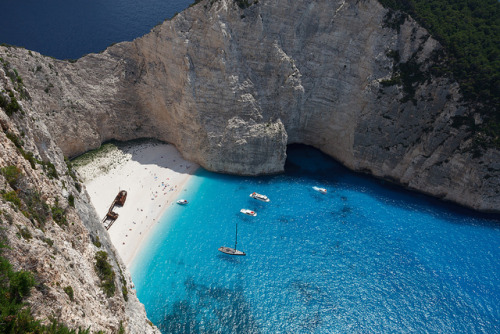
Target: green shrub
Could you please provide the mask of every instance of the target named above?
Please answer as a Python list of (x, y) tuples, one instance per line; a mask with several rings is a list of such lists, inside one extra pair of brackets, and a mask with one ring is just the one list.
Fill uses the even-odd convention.
[(125, 334), (125, 327), (124, 329), (123, 324), (121, 320), (119, 326), (118, 334)]
[(128, 290), (126, 285), (126, 281), (120, 266), (120, 277), (122, 285), (122, 294), (125, 301), (128, 301)]
[(248, 8), (249, 7), (255, 3), (257, 3), (257, 1), (239, 0), (234, 0), (235, 3), (242, 9)]
[(111, 264), (108, 261), (108, 254), (104, 251), (100, 251), (96, 253), (95, 260), (96, 258), (95, 268), (97, 275), (101, 281), (101, 287), (105, 293), (108, 298), (114, 295), (116, 288), (114, 280), (115, 278), (115, 273), (112, 268)]
[(75, 199), (73, 195), (71, 193), (68, 197), (68, 204), (72, 207), (76, 206), (75, 205), (75, 202), (74, 204)]
[(6, 99), (0, 91), (0, 108), (6, 108), (7, 104), (8, 104)]
[(71, 162), (66, 156), (64, 159), (68, 170), (66, 174), (70, 176), (76, 183), (77, 181), (77, 177), (75, 171), (73, 170), (73, 166)]
[(2, 196), (5, 200), (12, 203), (18, 208), (22, 207), (21, 206), (21, 201), (15, 191), (10, 191), (12, 192), (3, 193)]
[(21, 171), (17, 166), (11, 165), (0, 169), (0, 173), (5, 177), (7, 181), (13, 189), (17, 189), (17, 183), (21, 176), (22, 176), (22, 172)]
[(29, 295), (31, 288), (35, 285), (35, 281), (32, 273), (27, 271), (19, 271), (12, 274), (10, 278), (10, 297), (19, 302), (25, 297)]
[(38, 162), (43, 166), (43, 168), (47, 175), (50, 179), (58, 179), (59, 177), (56, 169), (54, 164), (53, 163), (49, 161), (45, 162), (41, 161), (42, 162)]
[(34, 157), (33, 153), (31, 152), (27, 152), (21, 147), (20, 146), (19, 150), (24, 158), (29, 162), (32, 169), (36, 169), (36, 165), (37, 161)]
[(12, 116), (13, 114), (14, 113), (20, 110), (21, 110), (21, 108), (19, 104), (12, 91), (9, 92), (10, 101), (5, 108), (8, 116)]
[(127, 285), (122, 285), (122, 293), (125, 301), (128, 301), (128, 290), (126, 286)]
[(99, 236), (94, 237), (96, 238), (92, 238), (92, 241), (95, 246), (99, 248), (101, 247), (101, 243), (99, 237)]
[(40, 195), (38, 192), (31, 190), (25, 190), (20, 193), (20, 196), (26, 205), (26, 209), (29, 214), (30, 218), (34, 219), (43, 225), (45, 223), (51, 212), (49, 205), (42, 200)]
[(392, 75), (394, 76), (390, 78), (392, 79), (388, 79), (380, 81), (380, 84), (385, 87), (396, 85), (400, 85), (402, 83), (401, 78), (399, 75)]
[(19, 228), (19, 233), (22, 238), (26, 240), (28, 240), (32, 239), (32, 235), (27, 227), (22, 227), (24, 228)]
[(67, 294), (71, 301), (74, 301), (74, 294), (73, 290), (71, 286), (68, 286), (63, 289), (66, 294)]
[(13, 133), (8, 131), (6, 134), (7, 138), (12, 141), (14, 145), (18, 148), (22, 148), (22, 147), (24, 144), (24, 142), (18, 137)]
[(67, 225), (67, 220), (65, 214), (65, 212), (63, 208), (59, 207), (58, 203), (56, 203), (56, 205), (51, 208), (52, 217), (55, 222), (59, 225)]

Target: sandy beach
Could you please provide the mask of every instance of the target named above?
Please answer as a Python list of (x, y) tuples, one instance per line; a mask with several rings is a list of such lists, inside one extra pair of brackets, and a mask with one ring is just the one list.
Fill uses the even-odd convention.
[(83, 157), (75, 160), (74, 164), (80, 175), (99, 217), (104, 218), (111, 204), (120, 190), (127, 190), (127, 198), (123, 207), (115, 206), (114, 210), (119, 216), (108, 230), (112, 242), (126, 265), (130, 266), (141, 244), (147, 237), (148, 233), (169, 206), (176, 205), (176, 201), (182, 198), (187, 183), (189, 179), (199, 166), (183, 159), (178, 151), (173, 145), (156, 142), (142, 142), (138, 143), (120, 144), (119, 147), (110, 145), (90, 157)]

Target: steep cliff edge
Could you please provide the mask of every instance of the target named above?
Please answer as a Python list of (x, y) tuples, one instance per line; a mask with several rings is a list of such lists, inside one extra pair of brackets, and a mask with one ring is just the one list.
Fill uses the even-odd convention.
[[(104, 333), (160, 333), (146, 317), (144, 306), (137, 299), (132, 281), (126, 267), (118, 256), (90, 201), (77, 176), (65, 160), (61, 151), (54, 142), (46, 126), (29, 102), (31, 98), (18, 73), (5, 60), (1, 58), (0, 73), (1, 108), (0, 113), (0, 243), (9, 247), (2, 249), (2, 255), (8, 259), (16, 271), (23, 270), (33, 274), (34, 285), (25, 297), (33, 316), (45, 323), (55, 320), (71, 329), (89, 330), (93, 333), (100, 331)], [(28, 332), (26, 316), (6, 313), (7, 308), (3, 303), (0, 332)], [(7, 277), (2, 277), (3, 288)]]
[(489, 149), (474, 157), (470, 135), (454, 121), (455, 117), (474, 114), (474, 107), (462, 102), (458, 85), (448, 78), (432, 76), (432, 68), (439, 65), (441, 46), (411, 19), (401, 20), (388, 17), (387, 12), (377, 1), (290, 1), (280, 0), (236, 2), (232, 0), (205, 0), (155, 28), (148, 34), (131, 42), (117, 44), (100, 53), (86, 56), (73, 63), (55, 60), (21, 49), (0, 49), (0, 55), (18, 70), (31, 97), (31, 101), (22, 101), (36, 111), (65, 155), (77, 155), (111, 138), (122, 140), (144, 137), (152, 137), (175, 144), (185, 157), (213, 171), (241, 174), (277, 173), (283, 170), (287, 143), (304, 143), (318, 148), (355, 170), (366, 172), (432, 195), (484, 211), (499, 211), (500, 157), (498, 150)]

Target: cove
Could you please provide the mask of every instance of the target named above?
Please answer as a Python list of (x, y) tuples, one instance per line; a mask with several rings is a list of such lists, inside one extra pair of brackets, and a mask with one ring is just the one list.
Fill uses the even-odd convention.
[[(491, 333), (500, 331), (500, 221), (498, 217), (480, 214), (387, 184), (381, 181), (351, 172), (314, 148), (299, 145), (289, 146), (285, 174), (252, 178), (214, 174), (201, 169), (192, 179), (184, 196), (191, 202), (186, 206), (176, 206), (167, 211), (134, 261), (131, 271), (140, 301), (144, 303), (149, 318), (164, 333), (384, 333), (392, 332), (473, 333)], [(233, 257), (220, 253), (217, 249), (221, 246), (234, 247), (235, 223), (238, 223), (238, 248), (247, 253), (245, 257)], [(248, 197), (254, 191), (268, 196), (271, 201), (265, 204)], [(257, 211), (257, 217), (246, 216), (239, 212), (242, 207)], [(313, 190), (313, 186), (326, 187), (329, 193), (323, 194)]]

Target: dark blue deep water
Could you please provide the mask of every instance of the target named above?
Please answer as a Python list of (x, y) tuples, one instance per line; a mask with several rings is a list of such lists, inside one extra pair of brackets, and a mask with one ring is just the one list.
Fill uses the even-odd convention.
[(173, 17), (175, 13), (180, 12), (192, 4), (195, 0), (2, 0), (0, 4), (0, 43), (20, 46), (60, 59), (76, 59), (88, 53), (100, 52), (113, 43), (132, 40), (149, 32), (155, 25)]
[[(350, 172), (318, 151), (304, 146), (289, 147), (286, 174), (254, 178), (226, 176), (200, 170), (183, 195), (191, 202), (186, 206), (174, 206), (156, 227), (153, 235), (136, 258), (131, 270), (140, 300), (144, 303), (149, 317), (165, 333), (500, 333), (500, 221), (495, 217), (481, 215), (388, 185), (376, 180)], [(234, 246), (236, 222), (238, 226), (238, 248), (248, 253), (246, 257), (232, 257), (218, 252), (218, 246)], [(254, 191), (268, 195), (272, 202), (263, 203), (248, 197)], [(257, 211), (257, 217), (245, 216), (239, 212), (242, 207)], [(319, 194), (311, 186), (322, 186), (328, 188), (328, 194)]]

